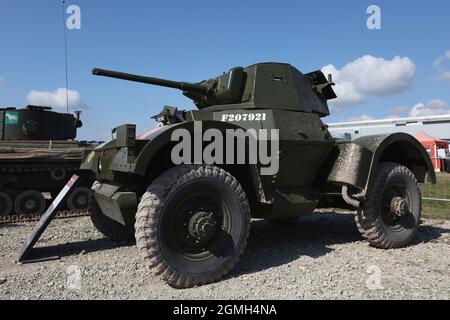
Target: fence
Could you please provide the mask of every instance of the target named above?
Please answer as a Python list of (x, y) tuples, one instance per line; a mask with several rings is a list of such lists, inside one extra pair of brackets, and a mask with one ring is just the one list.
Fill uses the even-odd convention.
[[(450, 219), (450, 173), (445, 172), (441, 172), (436, 174), (437, 178), (437, 182), (435, 186), (430, 183), (425, 183), (421, 186), (423, 198), (423, 212), (425, 217), (440, 218), (445, 218)], [(449, 163), (450, 158), (432, 158), (432, 162), (438, 160)]]

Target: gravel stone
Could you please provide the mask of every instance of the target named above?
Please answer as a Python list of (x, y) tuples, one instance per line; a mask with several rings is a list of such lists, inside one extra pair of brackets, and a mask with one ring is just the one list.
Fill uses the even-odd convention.
[[(239, 299), (287, 299), (291, 300), (314, 299), (450, 299), (450, 236), (450, 220), (424, 220), (412, 245), (407, 248), (392, 250), (382, 250), (370, 247), (360, 236), (353, 220), (354, 214), (322, 212), (302, 219), (290, 226), (278, 227), (261, 220), (254, 220), (247, 249), (235, 269), (220, 282), (191, 289), (175, 289), (167, 285), (146, 268), (133, 244), (117, 245), (103, 237), (92, 225), (88, 217), (53, 221), (37, 245), (56, 249), (62, 259), (32, 264), (20, 264), (16, 262), (21, 244), (33, 229), (35, 223), (21, 223), (0, 225), (0, 300), (11, 299)], [(380, 283), (374, 282), (375, 271), (379, 271)]]

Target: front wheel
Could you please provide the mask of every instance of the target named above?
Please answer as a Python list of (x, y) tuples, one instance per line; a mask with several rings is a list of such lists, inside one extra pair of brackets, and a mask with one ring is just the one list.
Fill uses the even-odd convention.
[(237, 180), (227, 172), (217, 167), (205, 165), (181, 165), (173, 168), (165, 172), (150, 185), (140, 202), (136, 216), (135, 235), (139, 252), (150, 267), (168, 283), (173, 286), (183, 288), (192, 287), (217, 281), (228, 273), (234, 267), (245, 248), (250, 229), (250, 212), (249, 205), (245, 192)]
[(103, 214), (95, 198), (94, 194), (96, 189), (100, 187), (100, 182), (95, 182), (92, 188), (93, 192), (89, 192), (88, 196), (89, 198), (88, 205), (88, 209), (91, 220), (95, 228), (100, 232), (107, 238), (117, 243), (133, 241), (134, 237), (134, 229), (132, 224), (128, 225), (123, 225), (115, 221)]
[(364, 205), (364, 209), (358, 211), (356, 218), (357, 226), (363, 237), (367, 239), (372, 246), (385, 249), (399, 248), (408, 245), (416, 234), (418, 228), (421, 215), (421, 192), (414, 174), (407, 167), (394, 163), (381, 163), (378, 167), (373, 190), (367, 201)]

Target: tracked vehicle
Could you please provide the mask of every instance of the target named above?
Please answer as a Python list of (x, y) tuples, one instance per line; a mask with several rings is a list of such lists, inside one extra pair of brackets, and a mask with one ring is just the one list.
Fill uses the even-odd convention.
[[(260, 63), (245, 68), (237, 67), (215, 78), (197, 83), (178, 82), (98, 69), (94, 69), (93, 74), (178, 89), (195, 103), (198, 110), (183, 111), (173, 107), (166, 107), (156, 118), (163, 126), (137, 139), (136, 126), (128, 124), (113, 129), (115, 138), (89, 154), (81, 167), (95, 171), (97, 182), (93, 185), (94, 194), (90, 202), (90, 213), (95, 226), (106, 236), (117, 241), (135, 239), (140, 253), (149, 266), (168, 283), (177, 287), (191, 287), (216, 281), (231, 271), (246, 247), (251, 218), (263, 218), (275, 224), (291, 223), (301, 216), (309, 215), (329, 198), (338, 197), (342, 202), (356, 210), (356, 223), (362, 235), (373, 246), (380, 248), (398, 248), (409, 244), (418, 227), (421, 213), (421, 194), (418, 184), (427, 178), (435, 182), (435, 174), (428, 154), (419, 142), (411, 136), (403, 133), (363, 137), (354, 141), (336, 141), (330, 134), (322, 119), (329, 114), (327, 101), (336, 98), (331, 77), (327, 77), (320, 71), (304, 74), (289, 64), (277, 63)], [(209, 141), (221, 134), (225, 136), (241, 130), (278, 129), (278, 135), (264, 138), (270, 148), (278, 142), (278, 150), (271, 157), (279, 163), (277, 172), (261, 174), (267, 164), (258, 152), (257, 162), (245, 161), (207, 163), (197, 155), (205, 151), (209, 146), (205, 141), (181, 152), (188, 160), (180, 164), (174, 157), (178, 139), (185, 134), (205, 136), (209, 129), (215, 130)], [(214, 154), (223, 153), (235, 161), (239, 154), (250, 160), (251, 148), (240, 150), (218, 147)], [(244, 137), (243, 145), (250, 146), (249, 137)]]
[[(30, 105), (23, 109), (9, 108), (0, 109), (0, 216), (4, 217), (13, 214), (25, 217), (32, 215), (38, 215), (44, 213), (49, 198), (58, 194), (72, 174), (76, 173), (82, 176), (85, 185), (90, 186), (94, 180), (91, 172), (79, 170), (85, 150), (89, 147), (89, 143), (81, 143), (75, 141), (77, 129), (82, 126), (78, 111), (76, 115), (53, 112), (50, 107), (36, 106)], [(74, 190), (68, 199), (66, 208), (70, 210), (86, 210), (90, 189), (83, 186)]]

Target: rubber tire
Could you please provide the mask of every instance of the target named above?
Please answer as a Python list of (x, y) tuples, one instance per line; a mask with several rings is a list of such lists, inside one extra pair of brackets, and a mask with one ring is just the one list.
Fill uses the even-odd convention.
[[(45, 212), (47, 205), (45, 197), (40, 192), (33, 190), (22, 191), (19, 195), (18, 194), (14, 201), (14, 210), (16, 215), (30, 215), (32, 214), (39, 215)], [(38, 209), (34, 212), (28, 214), (24, 212), (21, 211), (20, 207), (20, 203), (26, 195), (27, 196), (31, 194), (34, 195), (38, 197), (41, 203), (39, 204), (38, 205)]]
[[(176, 288), (187, 288), (215, 282), (229, 273), (236, 264), (245, 249), (250, 231), (250, 209), (246, 194), (237, 180), (229, 173), (217, 167), (208, 165), (181, 165), (168, 170), (155, 180), (148, 188), (140, 202), (136, 216), (135, 231), (138, 251), (148, 266), (167, 283)], [(230, 236), (234, 242), (234, 246), (230, 252), (221, 252), (222, 262), (208, 271), (200, 270), (205, 267), (204, 262), (215, 263), (214, 259), (221, 260), (216, 256), (205, 261), (191, 263), (199, 263), (194, 267), (190, 264), (187, 268), (198, 268), (195, 273), (191, 271), (187, 271), (185, 266), (173, 258), (175, 250), (170, 250), (164, 241), (164, 237), (160, 233), (159, 224), (166, 212), (164, 208), (183, 186), (200, 181), (210, 183), (214, 186), (224, 188), (224, 196), (234, 200), (230, 201), (227, 205), (233, 205), (235, 210), (230, 210), (232, 224)]]
[[(111, 219), (102, 213), (100, 208), (98, 205), (93, 192), (91, 192), (89, 198), (89, 202), (88, 209), (91, 221), (96, 229), (104, 235), (108, 239), (118, 243), (129, 242), (134, 241), (134, 229), (133, 225), (123, 225)], [(98, 188), (99, 184), (97, 181), (92, 188), (95, 192), (95, 188)]]
[(87, 209), (87, 207), (81, 208), (77, 208), (75, 204), (73, 202), (76, 195), (76, 193), (83, 192), (87, 193), (87, 199), (88, 197), (87, 206), (89, 205), (89, 198), (92, 191), (88, 188), (84, 187), (79, 187), (72, 191), (66, 201), (66, 205), (69, 210), (73, 210), (74, 211)]
[(0, 212), (0, 216), (6, 217), (6, 216), (10, 215), (12, 211), (14, 206), (13, 201), (10, 195), (4, 192), (0, 192), (0, 196), (5, 202), (5, 208), (2, 208)]
[[(407, 246), (415, 236), (420, 222), (421, 214), (421, 200), (422, 202), (421, 192), (415, 176), (408, 168), (399, 164), (387, 162), (382, 163), (378, 166), (373, 190), (367, 201), (364, 205), (365, 209), (358, 211), (355, 219), (357, 227), (363, 238), (367, 239), (372, 246), (383, 249), (388, 249), (399, 248)], [(409, 217), (413, 223), (406, 228), (403, 228), (399, 231), (394, 231), (386, 225), (380, 215), (378, 208), (380, 204), (384, 188), (393, 178), (399, 178), (404, 179), (411, 194), (413, 208)]]

